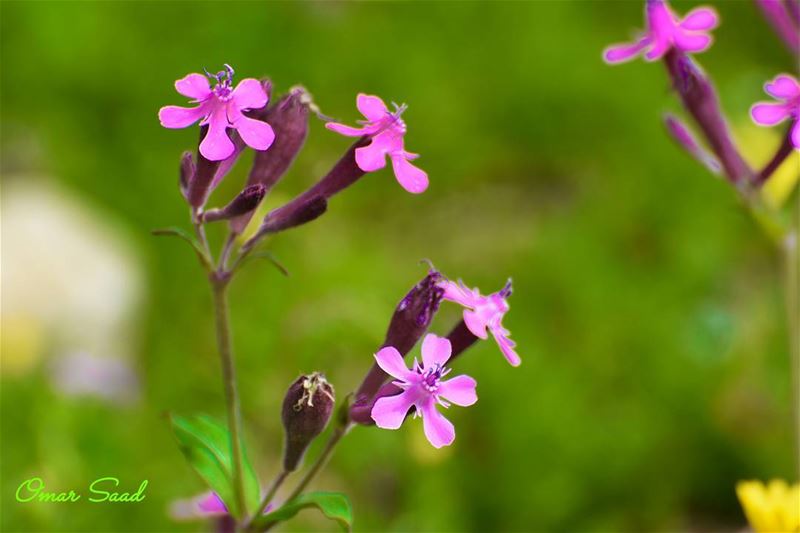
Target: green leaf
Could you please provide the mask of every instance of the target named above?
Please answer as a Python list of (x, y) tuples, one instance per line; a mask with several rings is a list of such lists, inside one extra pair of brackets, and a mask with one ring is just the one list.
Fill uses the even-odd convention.
[(348, 498), (344, 494), (335, 492), (313, 492), (300, 495), (276, 510), (256, 519), (253, 524), (257, 529), (262, 530), (279, 522), (285, 521), (293, 517), (300, 511), (306, 508), (315, 507), (321, 511), (326, 517), (339, 523), (344, 531), (350, 531), (352, 526), (352, 509)]
[(185, 241), (192, 246), (202, 264), (208, 268), (213, 269), (212, 262), (200, 244), (193, 235), (181, 228), (177, 227), (170, 227), (153, 230), (151, 233), (156, 236), (175, 236)]
[(251, 253), (248, 259), (252, 260), (255, 259), (263, 259), (268, 261), (274, 265), (284, 276), (289, 277), (290, 273), (289, 272), (284, 265), (279, 262), (275, 256), (271, 252), (265, 251), (260, 251)]
[[(197, 415), (190, 417), (170, 415), (172, 427), (182, 452), (190, 464), (205, 481), (211, 489), (217, 493), (236, 518), (243, 515), (236, 507), (233, 486), (233, 473), (229, 433), (226, 427), (218, 421), (205, 415)], [(259, 504), (260, 494), (259, 482), (242, 442), (244, 494), (248, 513), (254, 511)]]

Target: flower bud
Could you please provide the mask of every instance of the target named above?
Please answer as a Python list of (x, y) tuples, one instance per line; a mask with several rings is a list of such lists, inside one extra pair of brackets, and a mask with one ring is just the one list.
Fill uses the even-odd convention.
[(257, 207), (266, 192), (266, 188), (263, 184), (249, 185), (242, 191), (227, 205), (220, 209), (214, 209), (207, 211), (203, 214), (203, 222), (212, 222), (220, 220), (225, 220), (251, 212)]
[(680, 120), (676, 117), (670, 114), (666, 114), (664, 118), (664, 123), (668, 132), (681, 147), (695, 159), (704, 165), (714, 174), (719, 174), (720, 170), (720, 164), (712, 155), (702, 148), (688, 127)]
[[(384, 342), (381, 347), (391, 346), (398, 350), (402, 356), (407, 354), (427, 330), (437, 310), (443, 296), (444, 290), (437, 285), (443, 278), (437, 270), (430, 270), (428, 274), (404, 297), (398, 305), (391, 319)], [(370, 406), (376, 393), (386, 380), (387, 375), (377, 364), (373, 364), (356, 393), (351, 413), (353, 420), (359, 423), (364, 419), (360, 414), (366, 406)]]
[(668, 51), (664, 58), (665, 64), (672, 80), (674, 88), (678, 93), (684, 106), (694, 119), (706, 138), (710, 147), (719, 161), (729, 181), (734, 184), (740, 185), (753, 181), (754, 173), (741, 156), (732, 139), (726, 122), (722, 113), (716, 92), (711, 82), (689, 56), (673, 48)]
[[(220, 161), (211, 161), (207, 159), (198, 151), (196, 157), (195, 170), (192, 178), (189, 182), (188, 193), (188, 200), (191, 206), (198, 208), (202, 207), (205, 203), (213, 180), (216, 172), (220, 165)], [(201, 126), (200, 141), (204, 138), (207, 132), (208, 126)]]
[(285, 430), (285, 439), (283, 465), (285, 471), (293, 471), (297, 469), (309, 444), (324, 430), (331, 416), (335, 401), (334, 389), (321, 373), (316, 372), (309, 375), (301, 376), (291, 385), (284, 399), (282, 407), (282, 420)]
[(179, 184), (180, 191), (184, 198), (188, 199), (189, 184), (193, 178), (195, 171), (195, 167), (192, 154), (189, 150), (182, 154), (180, 165)]
[[(284, 220), (306, 210), (309, 205), (319, 202), (318, 198), (326, 200), (338, 192), (357, 181), (365, 172), (358, 167), (355, 160), (355, 149), (370, 143), (369, 137), (363, 137), (351, 146), (345, 154), (324, 177), (313, 186), (305, 191), (283, 206), (272, 211), (265, 218), (264, 224), (271, 223), (277, 226), (284, 226), (277, 222), (269, 222)], [(305, 221), (309, 221), (317, 217), (313, 217)], [(322, 211), (316, 215), (322, 215)]]
[[(263, 120), (268, 122), (272, 127), (275, 133), (275, 139), (269, 150), (257, 152), (248, 179), (248, 184), (264, 184), (267, 193), (283, 176), (289, 168), (304, 144), (308, 131), (310, 96), (303, 87), (296, 87), (272, 106), (268, 108), (264, 114)], [(235, 218), (231, 223), (231, 229), (236, 233), (241, 233), (249, 221), (252, 213)]]

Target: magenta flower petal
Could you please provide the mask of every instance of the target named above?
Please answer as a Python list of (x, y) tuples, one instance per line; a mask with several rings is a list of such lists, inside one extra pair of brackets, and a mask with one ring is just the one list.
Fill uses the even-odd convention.
[(442, 415), (436, 408), (436, 404), (433, 398), (429, 398), (421, 407), (421, 412), (425, 435), (429, 442), (436, 448), (440, 448), (451, 444), (455, 438), (455, 432), (453, 424)]
[(229, 109), (229, 118), (233, 127), (237, 130), (242, 139), (246, 144), (254, 149), (263, 151), (268, 149), (272, 144), (275, 138), (274, 131), (270, 125), (262, 121), (249, 118), (242, 114), (240, 110)]
[(718, 15), (714, 9), (707, 7), (698, 7), (689, 12), (680, 23), (680, 27), (687, 30), (702, 31), (708, 31), (714, 29), (718, 23)]
[(259, 109), (265, 106), (268, 101), (268, 97), (261, 82), (253, 78), (247, 78), (240, 81), (231, 94), (231, 98), (235, 105), (239, 110), (254, 109)]
[(428, 334), (424, 337), (421, 349), (423, 364), (424, 368), (431, 368), (437, 365), (443, 366), (451, 356), (451, 345), (448, 339), (432, 334)]
[(781, 122), (791, 115), (785, 104), (780, 104), (760, 103), (755, 105), (751, 109), (751, 115), (754, 121), (759, 124), (769, 126), (777, 124)]
[(463, 317), (464, 321), (471, 333), (472, 333), (477, 337), (483, 339), (489, 338), (486, 330), (487, 324), (478, 313), (472, 310), (465, 310), (463, 313)]
[(465, 307), (473, 307), (477, 304), (480, 294), (475, 290), (469, 289), (461, 283), (457, 283), (447, 280), (441, 283), (441, 286), (444, 290), (443, 298), (447, 300), (453, 301)]
[(796, 120), (792, 127), (791, 134), (791, 138), (794, 148), (800, 150), (800, 120)]
[(209, 516), (228, 515), (228, 509), (217, 493), (212, 491), (203, 496), (197, 503), (197, 507), (200, 513)]
[(220, 161), (229, 157), (235, 151), (235, 146), (228, 136), (226, 131), (228, 124), (227, 115), (225, 107), (217, 107), (207, 119), (208, 130), (203, 140), (200, 144), (199, 149), (200, 153), (207, 159), (211, 161)]
[(766, 83), (764, 87), (767, 93), (777, 99), (790, 99), (800, 96), (800, 84), (790, 76), (784, 74), (778, 76), (771, 82)]
[(676, 45), (686, 52), (701, 52), (707, 49), (712, 44), (713, 40), (711, 36), (703, 34), (693, 34), (678, 32), (675, 33), (674, 38)]
[(195, 73), (191, 73), (175, 82), (175, 87), (178, 93), (182, 95), (193, 99), (197, 101), (201, 101), (207, 99), (213, 94), (207, 77), (201, 74)]
[(376, 96), (359, 93), (357, 96), (356, 107), (368, 121), (373, 122), (379, 121), (385, 118), (388, 112), (388, 109), (382, 99)]
[(413, 374), (406, 366), (401, 355), (397, 349), (391, 346), (387, 346), (379, 350), (374, 356), (378, 364), (382, 370), (391, 376), (399, 380), (408, 381)]
[(178, 106), (168, 106), (162, 107), (159, 111), (159, 119), (162, 126), (173, 129), (178, 129), (187, 127), (196, 122), (207, 115), (210, 106), (202, 104), (199, 106), (191, 108), (186, 108)]
[(402, 424), (410, 408), (414, 405), (414, 401), (419, 393), (414, 389), (409, 389), (394, 396), (383, 397), (378, 399), (372, 409), (371, 416), (378, 427), (385, 429), (398, 429)]
[(355, 159), (358, 167), (365, 172), (370, 172), (381, 169), (386, 166), (385, 155), (385, 151), (381, 148), (379, 143), (376, 143), (376, 139), (373, 139), (372, 143), (367, 146), (356, 149), (355, 154)]
[(463, 406), (468, 406), (474, 404), (477, 400), (476, 388), (477, 382), (472, 378), (465, 375), (458, 375), (449, 380), (440, 382), (438, 392), (439, 395), (446, 400), (456, 405)]
[(392, 154), (391, 158), (394, 172), (397, 180), (405, 190), (414, 194), (418, 194), (424, 192), (427, 188), (429, 184), (427, 173), (412, 164), (401, 154)]
[(489, 328), (491, 332), (502, 352), (504, 356), (511, 365), (516, 367), (520, 365), (521, 360), (515, 349), (516, 343), (509, 338), (509, 331), (498, 325)]
[(635, 43), (629, 43), (617, 44), (607, 47), (603, 53), (604, 60), (608, 63), (612, 64), (624, 62), (631, 60), (641, 53), (641, 51), (649, 45), (652, 40), (648, 38), (644, 38)]
[(354, 137), (359, 137), (366, 134), (366, 128), (356, 128), (341, 124), (332, 122), (325, 123), (326, 128), (330, 130), (345, 136)]

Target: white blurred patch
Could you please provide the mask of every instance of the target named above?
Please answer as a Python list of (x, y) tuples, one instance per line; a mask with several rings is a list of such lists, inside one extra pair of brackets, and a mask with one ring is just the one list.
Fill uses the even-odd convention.
[[(134, 320), (142, 295), (142, 277), (140, 261), (125, 237), (115, 228), (110, 214), (97, 212), (84, 202), (49, 180), (28, 176), (4, 177), (2, 196), (2, 307), (0, 311), (3, 332), (2, 375), (19, 375), (21, 369), (33, 368), (43, 355), (53, 360), (49, 368), (55, 388), (67, 395), (91, 395), (117, 402), (130, 402), (138, 396), (138, 381), (130, 363), (134, 341)], [(29, 338), (33, 330), (40, 337), (34, 342)], [(27, 324), (24, 333), (19, 324)]]

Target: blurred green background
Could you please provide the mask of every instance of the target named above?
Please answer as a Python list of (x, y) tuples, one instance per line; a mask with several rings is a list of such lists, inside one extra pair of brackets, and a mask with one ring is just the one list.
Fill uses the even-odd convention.
[[(741, 207), (732, 189), (684, 155), (662, 131), (660, 112), (679, 109), (661, 65), (639, 61), (612, 68), (600, 61), (604, 45), (625, 40), (642, 22), (641, 2), (544, 1), (503, 3), (187, 2), (4, 2), (0, 5), (3, 208), (2, 531), (184, 531), (208, 529), (207, 523), (174, 523), (166, 513), (170, 502), (205, 490), (179, 453), (162, 414), (168, 411), (224, 414), (209, 290), (193, 255), (182, 242), (149, 236), (151, 228), (189, 224), (176, 184), (179, 154), (196, 143), (197, 130), (162, 130), (155, 114), (161, 105), (186, 103), (172, 83), (187, 73), (231, 63), (241, 77), (269, 75), (280, 93), (301, 82), (325, 114), (353, 123), (357, 91), (409, 104), (407, 144), (432, 183), (424, 196), (407, 195), (386, 170), (368, 176), (334, 199), (323, 219), (273, 238), (270, 247), (292, 274), (286, 279), (267, 263), (252, 263), (231, 287), (232, 316), (248, 449), (265, 481), (278, 468), (282, 435), (277, 412), (285, 389), (300, 372), (325, 371), (341, 398), (362, 379), (397, 302), (424, 273), (420, 258), (489, 292), (513, 275), (512, 309), (506, 319), (524, 362), (517, 370), (506, 364), (493, 342), (480, 343), (458, 362), (457, 369), (478, 378), (479, 403), (448, 411), (458, 435), (452, 448), (436, 451), (425, 443), (418, 420), (396, 432), (355, 428), (313, 487), (349, 493), (354, 506), (356, 531), (567, 531), (738, 530), (745, 524), (733, 491), (737, 479), (792, 477), (788, 356), (779, 257)], [(767, 160), (780, 132), (751, 126), (746, 112), (766, 79), (792, 68), (792, 58), (750, 1), (714, 2), (723, 19), (713, 48), (699, 59), (716, 81), (736, 134), (754, 165)], [(131, 364), (139, 380), (122, 400), (74, 394), (56, 384), (65, 352), (95, 348)], [(138, 504), (18, 504), (13, 496), (20, 481), (40, 475), (51, 490), (83, 489), (96, 477), (115, 476), (130, 490), (148, 478), (147, 500)], [(330, 168), (350, 143), (313, 120), (305, 150), (266, 204), (272, 208), (301, 191)], [(211, 199), (218, 206), (237, 192), (249, 167), (245, 158)], [(282, 527), (286, 530), (336, 529), (309, 510)], [(444, 334), (458, 318), (458, 308), (446, 304), (431, 329)], [(67, 202), (63, 217), (79, 219), (72, 237), (52, 206)], [(676, 3), (681, 14), (695, 3)]]

